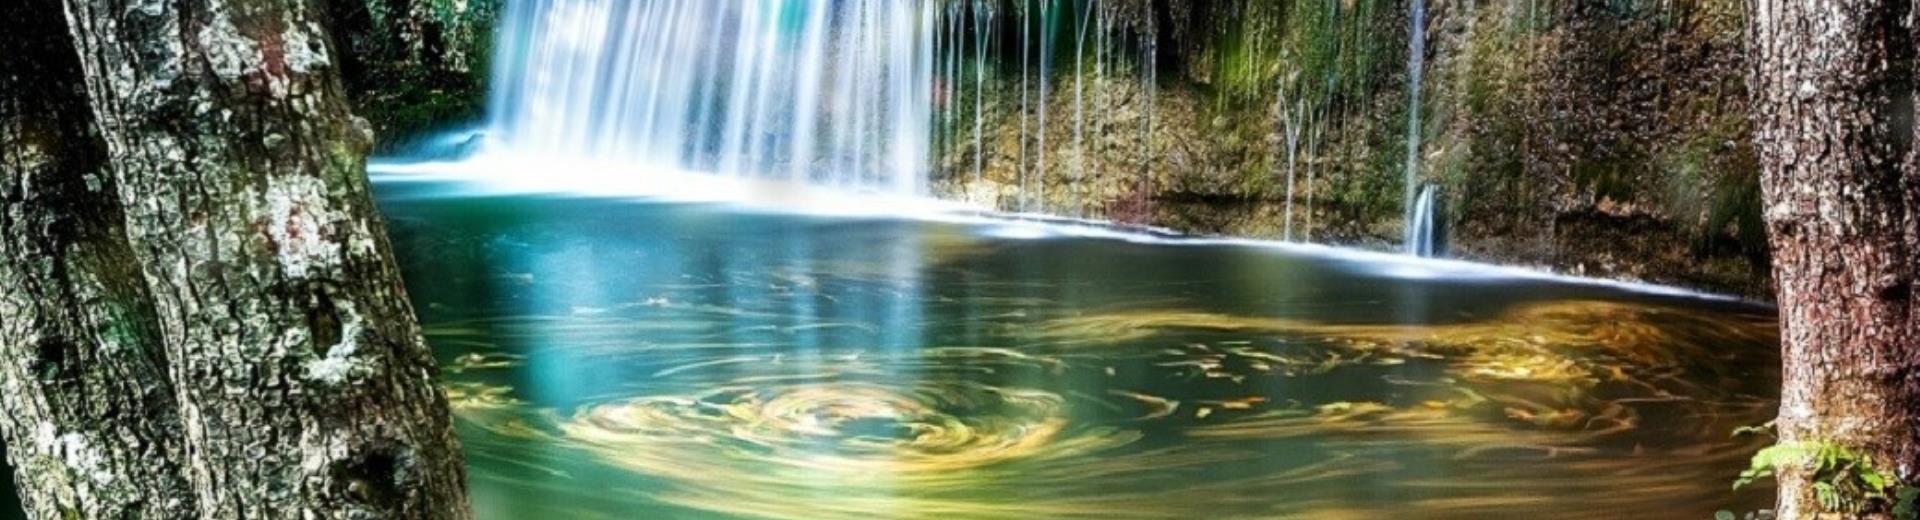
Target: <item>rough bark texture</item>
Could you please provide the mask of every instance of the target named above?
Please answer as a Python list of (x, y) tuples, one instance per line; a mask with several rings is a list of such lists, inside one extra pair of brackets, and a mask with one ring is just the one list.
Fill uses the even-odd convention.
[(27, 0), (0, 11), (0, 54), (9, 58), (0, 63), (0, 168), (0, 205), (0, 316), (0, 412), (0, 425), (19, 473), (23, 502), (36, 518), (185, 517), (194, 511), (181, 463), (184, 446), (153, 309), (123, 234), (114, 179), (103, 170), (104, 146), (93, 133), (78, 62), (57, 0)]
[(430, 352), (419, 336), (364, 176), (363, 161), (370, 137), (364, 123), (351, 116), (338, 79), (335, 55), (318, 6), (299, 0), (68, 1), (63, 10), (57, 0), (25, 0), (0, 21), (6, 53), (1, 94), (0, 260), (0, 423), (30, 516), (45, 518), (466, 518), (464, 474)]
[[(1765, 213), (1775, 253), (1774, 267), (1783, 332), (1784, 385), (1778, 427), (1782, 442), (1830, 442), (1856, 448), (1910, 484), (1920, 477), (1920, 332), (1920, 306), (1915, 305), (1920, 262), (1920, 181), (1912, 162), (1914, 42), (1903, 19), (1908, 16), (1909, 2), (1869, 0), (1763, 0), (1756, 2), (1750, 29), (1755, 129), (1762, 160)], [(1781, 468), (1779, 514), (1786, 519), (1837, 516), (1820, 510), (1806, 468)], [(1884, 512), (1868, 512), (1864, 517), (1885, 518)]]

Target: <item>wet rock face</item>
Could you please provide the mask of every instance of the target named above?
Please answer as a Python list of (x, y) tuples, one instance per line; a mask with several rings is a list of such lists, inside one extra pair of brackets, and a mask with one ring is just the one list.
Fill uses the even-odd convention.
[[(1121, 8), (1095, 13), (1083, 44), (1073, 10), (1056, 10), (1044, 24), (1055, 28), (1044, 91), (1037, 59), (1021, 67), (1019, 22), (997, 19), (983, 72), (966, 53), (935, 60), (962, 72), (937, 105), (934, 193), (1007, 209), (1104, 218), (1197, 232), (1395, 248), (1401, 239), (1407, 159), (1409, 14), (1399, 2), (1341, 2), (1335, 10), (1256, 2), (1150, 2), (1150, 23)], [(1738, 2), (1719, 0), (1560, 5), (1504, 0), (1473, 2), (1434, 0), (1428, 5), (1417, 178), (1446, 187), (1444, 219), (1459, 256), (1609, 277), (1640, 279), (1765, 298), (1770, 286), (1744, 99)]]
[[(1091, 13), (1065, 1), (1044, 12), (1049, 53), (1044, 84), (1039, 60), (1041, 9), (1013, 0), (965, 1), (947, 39), (935, 57), (933, 193), (997, 207), (1167, 226), (1189, 231), (1391, 248), (1400, 240), (1406, 193), (1410, 16), (1404, 1), (1358, 0), (1327, 3), (1105, 0)], [(1740, 54), (1740, 2), (1723, 0), (1544, 3), (1515, 0), (1428, 1), (1417, 177), (1446, 187), (1446, 219), (1459, 253), (1481, 260), (1540, 265), (1763, 297), (1768, 285)], [(492, 28), (502, 0), (357, 0), (334, 3), (330, 15), (344, 31), (340, 63), (358, 114), (372, 122), (381, 149), (394, 149), (429, 131), (475, 121), (483, 109)], [(1646, 229), (1643, 219), (1671, 239), (1633, 253), (1587, 249), (1571, 232), (1630, 240), (1621, 229)], [(1632, 226), (1562, 226), (1592, 215), (1631, 220)]]
[(427, 133), (477, 120), (484, 106), (493, 27), (505, 0), (347, 0), (329, 3), (328, 14), (342, 47), (341, 66), (342, 78), (355, 104), (355, 113), (369, 120), (378, 137), (376, 149), (388, 150), (411, 142)]

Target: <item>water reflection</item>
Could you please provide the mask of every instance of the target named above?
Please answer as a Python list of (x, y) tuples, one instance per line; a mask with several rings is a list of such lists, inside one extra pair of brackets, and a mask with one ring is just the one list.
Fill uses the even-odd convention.
[(413, 296), (446, 367), (482, 517), (695, 518), (1371, 517), (1416, 512), (1427, 519), (1535, 515), (1557, 518), (1680, 517), (1764, 506), (1764, 490), (1735, 495), (1726, 486), (1755, 446), (1726, 432), (1769, 417), (1777, 374), (1770, 311), (1731, 304), (1635, 295), (1608, 288), (1497, 278), (1394, 278), (1346, 261), (1225, 245), (1180, 247), (1080, 238), (1015, 241), (959, 225), (755, 214), (707, 206), (548, 198), (446, 198), (427, 196), (428, 186), (386, 186), (384, 200)]

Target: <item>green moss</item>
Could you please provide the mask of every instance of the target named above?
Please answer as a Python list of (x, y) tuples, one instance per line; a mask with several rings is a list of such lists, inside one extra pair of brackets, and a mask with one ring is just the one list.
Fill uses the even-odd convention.
[[(1463, 239), (1486, 237), (1559, 255), (1553, 241), (1557, 222), (1572, 214), (1637, 219), (1674, 236), (1690, 236), (1693, 259), (1740, 254), (1764, 261), (1764, 236), (1740, 63), (1741, 8), (1737, 0), (1489, 0), (1468, 5), (1432, 1), (1426, 83), (1421, 95), (1421, 176), (1445, 184), (1450, 219)], [(1141, 17), (1147, 2), (1110, 2), (1116, 29), (1103, 56), (1112, 76), (1100, 77), (1092, 56), (1074, 56), (1082, 3), (1048, 0), (1052, 28), (1039, 34), (1053, 50), (1054, 126), (1067, 122), (1074, 79), (1087, 80), (1089, 192), (1114, 198), (1130, 192), (1141, 170), (1138, 115), (1153, 107), (1156, 124), (1151, 133), (1153, 197), (1275, 201), (1286, 196), (1286, 121), (1306, 121), (1296, 155), (1296, 196), (1309, 189), (1315, 201), (1315, 238), (1373, 243), (1396, 236), (1403, 207), (1408, 115), (1407, 4), (1388, 0), (1328, 0), (1297, 2), (1155, 2), (1156, 22)], [(1040, 1), (1003, 3), (1001, 38), (991, 50), (986, 179), (1015, 177), (1019, 60), (1017, 6), (1037, 7)], [(957, 117), (943, 128), (943, 168), (970, 179), (973, 98), (979, 89), (962, 86)], [(1140, 99), (1147, 26), (1156, 35), (1158, 92), (1152, 101)], [(1072, 134), (1054, 133), (1048, 141), (1056, 154)]]
[(424, 28), (409, 28), (408, 13), (393, 11), (397, 4), (375, 0), (332, 2), (329, 7), (345, 57), (342, 64), (344, 83), (355, 102), (355, 113), (369, 120), (376, 132), (376, 150), (391, 150), (432, 132), (477, 119), (485, 102), (494, 25), (501, 5), (499, 0), (424, 0)]

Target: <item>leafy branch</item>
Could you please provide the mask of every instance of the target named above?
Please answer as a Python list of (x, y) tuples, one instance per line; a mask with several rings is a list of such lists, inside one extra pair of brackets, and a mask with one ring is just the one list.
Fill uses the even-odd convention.
[[(1895, 518), (1899, 520), (1916, 520), (1916, 500), (1920, 498), (1920, 489), (1902, 485), (1892, 472), (1877, 467), (1871, 459), (1852, 449), (1829, 441), (1797, 441), (1776, 444), (1760, 450), (1752, 459), (1749, 468), (1741, 473), (1732, 486), (1736, 491), (1759, 480), (1774, 477), (1781, 468), (1805, 468), (1812, 469), (1811, 484), (1821, 507), (1828, 512), (1847, 513), (1863, 513), (1875, 502), (1892, 503)], [(1761, 431), (1753, 428), (1743, 428), (1735, 433)]]

